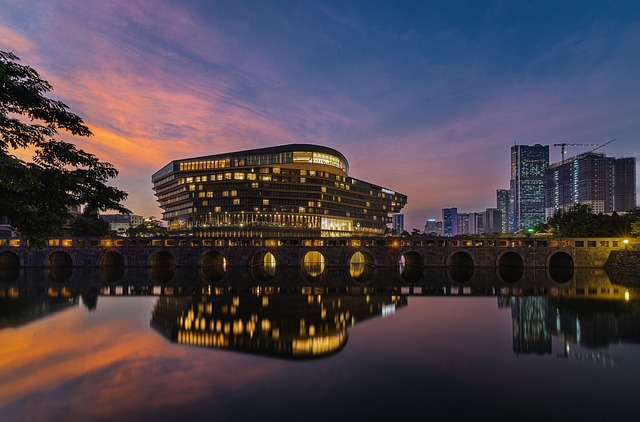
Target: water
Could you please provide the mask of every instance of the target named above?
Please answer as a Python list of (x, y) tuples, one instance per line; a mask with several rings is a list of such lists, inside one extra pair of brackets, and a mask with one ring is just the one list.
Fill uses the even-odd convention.
[(637, 400), (640, 389), (640, 310), (637, 287), (613, 282), (604, 271), (580, 271), (553, 277), (544, 271), (524, 271), (516, 281), (507, 282), (508, 275), (491, 270), (425, 270), (411, 275), (411, 283), (393, 270), (348, 271), (328, 269), (316, 280), (297, 270), (251, 271), (230, 269), (226, 272), (178, 269), (62, 270), (24, 270), (0, 273), (0, 420), (305, 420), (467, 420), (474, 417), (489, 420), (637, 420)]

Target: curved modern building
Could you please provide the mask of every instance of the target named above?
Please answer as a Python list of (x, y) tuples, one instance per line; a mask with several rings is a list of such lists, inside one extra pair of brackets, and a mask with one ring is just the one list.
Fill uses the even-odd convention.
[(153, 189), (163, 211), (162, 219), (168, 222), (169, 231), (176, 235), (186, 235), (204, 237), (322, 237), (377, 236), (383, 235), (393, 213), (398, 213), (408, 201), (406, 196), (392, 190), (350, 177), (348, 173), (349, 165), (347, 159), (338, 151), (327, 147), (307, 144), (286, 145), (171, 161), (152, 176)]

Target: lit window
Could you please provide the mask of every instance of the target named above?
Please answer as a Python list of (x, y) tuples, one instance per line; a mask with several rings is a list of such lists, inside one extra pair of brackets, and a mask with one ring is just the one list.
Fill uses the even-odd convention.
[(269, 205), (269, 199), (263, 199), (262, 202), (263, 205)]
[(233, 205), (240, 205), (240, 199), (234, 199), (233, 201)]

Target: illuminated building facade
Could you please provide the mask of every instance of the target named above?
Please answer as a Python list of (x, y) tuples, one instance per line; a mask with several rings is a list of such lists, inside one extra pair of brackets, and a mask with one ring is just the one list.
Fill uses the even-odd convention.
[(406, 203), (408, 197), (392, 190), (350, 177), (348, 161), (340, 152), (328, 147), (306, 144), (287, 145), (172, 161), (152, 176), (153, 189), (163, 211), (162, 216), (172, 234), (205, 237), (258, 237), (262, 236), (315, 237), (381, 236), (392, 221), (391, 215), (400, 211)]
[(509, 229), (509, 217), (508, 219), (509, 211), (509, 189), (497, 189), (496, 194), (496, 201), (497, 209), (501, 211), (501, 233), (508, 233)]
[(458, 233), (458, 217), (457, 208), (443, 208), (442, 211), (442, 235), (449, 237), (456, 236)]
[(588, 152), (555, 164), (550, 165), (546, 173), (546, 196), (545, 213), (547, 218), (552, 217), (557, 210), (567, 210), (575, 204), (589, 205), (594, 213), (601, 213), (624, 212), (636, 206), (636, 180), (635, 157), (619, 158), (607, 157), (601, 153)]
[(515, 145), (511, 147), (511, 173), (509, 198), (510, 204), (509, 221), (510, 231), (514, 233), (534, 227), (538, 224), (545, 222), (545, 172), (549, 164), (549, 145), (534, 144), (536, 145)]

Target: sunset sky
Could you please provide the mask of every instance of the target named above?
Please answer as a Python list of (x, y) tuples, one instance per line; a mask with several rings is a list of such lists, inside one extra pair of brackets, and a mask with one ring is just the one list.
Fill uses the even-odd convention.
[[(121, 173), (112, 183), (130, 194), (125, 205), (138, 215), (160, 217), (161, 213), (152, 191), (151, 174), (172, 160), (291, 143), (313, 143), (338, 149), (349, 159), (351, 176), (407, 194), (405, 229), (423, 229), (427, 218), (440, 219), (442, 207), (457, 207), (460, 212), (473, 212), (496, 206), (496, 189), (509, 187), (509, 146), (516, 144), (549, 144), (552, 163), (560, 160), (560, 142), (599, 144), (618, 138), (601, 150), (610, 156), (640, 156), (640, 1), (286, 1), (0, 0), (0, 50), (13, 52), (54, 86), (51, 96), (61, 100), (84, 119), (95, 135), (87, 139), (63, 138), (113, 164)], [(589, 150), (585, 147), (567, 147), (567, 157)]]

